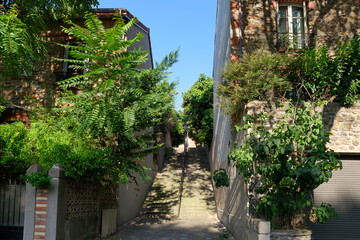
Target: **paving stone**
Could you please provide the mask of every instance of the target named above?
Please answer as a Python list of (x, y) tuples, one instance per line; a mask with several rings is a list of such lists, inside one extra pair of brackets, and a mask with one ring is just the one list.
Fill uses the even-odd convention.
[(187, 162), (186, 175), (184, 179), (183, 189), (180, 208), (180, 214), (178, 217), (179, 189), (180, 189), (182, 162), (184, 157), (183, 148), (176, 148), (174, 157), (168, 161), (162, 172), (158, 173), (153, 185), (152, 190), (145, 201), (141, 215), (132, 221), (125, 224), (119, 228), (116, 235), (108, 239), (109, 240), (181, 240), (219, 240), (225, 229), (216, 217), (214, 197), (211, 182), (209, 177), (210, 173), (201, 164), (200, 158), (196, 148), (190, 148), (187, 154)]

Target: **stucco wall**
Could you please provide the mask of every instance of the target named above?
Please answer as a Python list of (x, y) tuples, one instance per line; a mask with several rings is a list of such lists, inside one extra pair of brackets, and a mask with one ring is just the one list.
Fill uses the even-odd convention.
[(230, 44), (230, 1), (218, 1), (217, 10), (217, 14), (216, 25), (214, 61), (213, 67), (214, 89), (214, 119), (213, 142), (211, 152), (214, 165), (211, 166), (214, 168), (218, 168), (219, 164), (224, 161), (227, 157), (227, 153), (228, 143), (230, 139), (230, 131), (231, 127), (229, 118), (221, 112), (220, 106), (218, 104), (219, 100), (216, 96), (217, 92), (216, 85), (221, 81), (220, 77), (220, 73), (226, 61), (230, 60), (230, 51), (231, 53)]
[(143, 34), (143, 38), (128, 49), (130, 50), (142, 48), (140, 49), (148, 52), (148, 57), (147, 61), (139, 66), (139, 67), (144, 69), (153, 68), (153, 65), (151, 53), (150, 33), (146, 31), (139, 25), (135, 24), (132, 28), (130, 28), (127, 34), (127, 39), (133, 39), (139, 33)]
[(238, 15), (239, 5), (237, 1), (231, 2), (230, 1), (218, 0), (217, 9), (214, 61), (213, 75), (214, 81), (214, 123), (213, 140), (210, 152), (211, 156), (210, 163), (211, 171), (221, 168), (227, 169), (230, 179), (230, 188), (225, 188), (215, 189), (215, 195), (217, 214), (220, 220), (232, 234), (235, 238), (244, 240), (269, 239), (269, 222), (259, 220), (255, 221), (248, 217), (247, 196), (246, 186), (242, 178), (236, 173), (236, 169), (229, 164), (228, 157), (228, 152), (232, 144), (230, 144), (236, 136), (231, 134), (231, 125), (230, 118), (223, 112), (218, 103), (220, 101), (216, 96), (216, 83), (221, 82), (220, 73), (225, 63), (231, 59), (236, 59), (235, 55), (239, 54), (240, 45), (239, 37), (241, 32), (235, 27), (239, 26), (239, 22)]
[(119, 185), (118, 200), (118, 208), (117, 225), (119, 226), (124, 223), (134, 218), (138, 213), (141, 208), (146, 197), (152, 185), (155, 174), (157, 169), (154, 168), (153, 154), (147, 156), (145, 160), (144, 165), (152, 170), (147, 171), (148, 176), (152, 179), (145, 182), (138, 177), (137, 176), (138, 185), (134, 182), (123, 185)]

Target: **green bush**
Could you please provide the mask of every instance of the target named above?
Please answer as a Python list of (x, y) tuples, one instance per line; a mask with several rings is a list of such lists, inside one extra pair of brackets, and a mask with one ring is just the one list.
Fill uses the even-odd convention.
[(214, 172), (213, 179), (215, 183), (215, 187), (218, 188), (225, 186), (225, 187), (229, 187), (230, 185), (230, 181), (225, 169), (221, 168), (219, 170), (215, 170)]
[(360, 80), (360, 42), (358, 37), (350, 41), (340, 41), (333, 51), (329, 51), (329, 47), (320, 45), (312, 48), (306, 49), (298, 54), (295, 61), (294, 61), (288, 66), (289, 76), (289, 81), (293, 83), (298, 88), (301, 99), (314, 101), (317, 100), (329, 100), (337, 102), (343, 105), (351, 104), (359, 100)]
[(31, 164), (31, 160), (27, 159), (24, 154), (24, 147), (27, 142), (26, 138), (27, 136), (28, 129), (25, 124), (20, 122), (16, 122), (11, 124), (0, 124), (0, 175), (6, 175), (10, 177), (13, 176), (17, 176), (24, 173)]
[(77, 134), (78, 125), (73, 123), (66, 117), (59, 115), (54, 116), (48, 115), (41, 119), (33, 120), (30, 127), (27, 132), (26, 141), (23, 150), (23, 156), (31, 162), (40, 164), (47, 170), (57, 163), (61, 163), (64, 167), (68, 176), (77, 177), (85, 177), (98, 179), (104, 175), (109, 173), (109, 162), (106, 157), (109, 153), (109, 150), (100, 146), (100, 144), (86, 133), (82, 134)]
[[(255, 185), (253, 194), (258, 196), (254, 206), (257, 213), (283, 228), (297, 228), (295, 218), (300, 215), (311, 215), (304, 210), (312, 205), (309, 195), (313, 190), (323, 183), (328, 182), (332, 175), (332, 171), (342, 168), (341, 161), (337, 159), (337, 155), (325, 146), (329, 141), (329, 132), (325, 132), (321, 117), (321, 113), (315, 112), (311, 105), (297, 107), (291, 105), (287, 108), (285, 118), (270, 128), (268, 124), (269, 119), (266, 114), (244, 118), (246, 124), (238, 126), (238, 130), (252, 129), (243, 144), (238, 146), (228, 155), (240, 174), (244, 177), (246, 182), (251, 182)], [(335, 213), (331, 206), (316, 207), (312, 212), (320, 222), (329, 218)]]
[(86, 134), (78, 135), (76, 131), (77, 127), (75, 125), (71, 125), (66, 117), (46, 115), (45, 119), (33, 119), (30, 128), (20, 122), (0, 125), (0, 170), (1, 174), (14, 175), (19, 175), (24, 174), (31, 164), (37, 163), (43, 166), (47, 172), (55, 163), (60, 163), (65, 167), (67, 176), (93, 178), (98, 179), (105, 175), (111, 175), (111, 162), (106, 156), (110, 154), (109, 149), (100, 147), (100, 145)]
[(44, 170), (45, 171), (41, 171), (29, 174), (30, 175), (23, 175), (22, 178), (24, 180), (27, 182), (28, 182), (33, 186), (37, 186), (48, 187), (52, 184), (50, 182), (51, 178), (48, 174), (48, 171)]
[(234, 61), (226, 64), (221, 74), (222, 82), (216, 86), (217, 88), (219, 97), (224, 100), (220, 103), (229, 114), (234, 114), (241, 113), (245, 105), (249, 102), (255, 100), (272, 100), (282, 98), (290, 91), (292, 90), (292, 86), (288, 81), (283, 71), (292, 60), (294, 56), (290, 55), (277, 53), (272, 53), (262, 50), (250, 54), (248, 53), (244, 54), (241, 62)]

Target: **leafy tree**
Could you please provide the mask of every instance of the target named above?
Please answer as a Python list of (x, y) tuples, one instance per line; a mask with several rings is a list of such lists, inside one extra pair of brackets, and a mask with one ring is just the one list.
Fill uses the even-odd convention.
[(31, 0), (27, 1), (17, 0), (2, 0), (0, 3), (0, 61), (1, 75), (8, 76), (16, 76), (30, 74), (41, 61), (47, 60), (47, 41), (42, 34), (46, 30), (55, 22), (64, 16), (71, 17), (78, 15), (82, 15), (85, 11), (91, 10), (92, 6), (98, 5), (98, 0), (72, 0), (68, 1), (56, 0)]
[(182, 112), (173, 109), (170, 114), (170, 132), (173, 146), (177, 146), (183, 144), (184, 142), (184, 134), (183, 123), (182, 121), (183, 117)]
[(98, 0), (69, 0), (65, 1), (61, 0), (29, 0), (25, 1), (21, 0), (0, 0), (0, 5), (7, 9), (9, 9), (16, 5), (21, 9), (23, 15), (36, 11), (43, 15), (41, 16), (47, 20), (57, 20), (64, 16), (70, 16), (81, 15), (92, 8), (93, 6), (97, 6), (99, 4)]
[[(0, 61), (1, 73), (6, 76), (17, 76), (23, 74), (30, 74), (34, 67), (33, 63), (39, 61), (46, 54), (46, 50), (44, 42), (41, 36), (40, 30), (43, 29), (43, 26), (39, 27), (28, 25), (22, 20), (19, 17), (20, 10), (15, 4), (7, 10), (0, 6)], [(37, 18), (36, 13), (29, 13), (26, 18)]]
[(212, 140), (213, 124), (213, 79), (202, 74), (201, 74), (199, 78), (187, 92), (183, 94), (183, 101), (182, 106), (184, 109), (184, 121), (186, 121), (189, 126), (188, 130), (189, 136), (193, 138), (197, 143), (210, 145)]
[(110, 154), (106, 156), (108, 174), (114, 178), (120, 178), (120, 182), (127, 182), (131, 177), (134, 181), (133, 173), (137, 172), (142, 178), (146, 178), (145, 168), (139, 162), (148, 154), (154, 150), (154, 137), (150, 129), (164, 121), (163, 116), (168, 110), (174, 94), (174, 84), (168, 82), (164, 77), (168, 68), (177, 61), (178, 51), (171, 53), (153, 70), (141, 70), (136, 67), (146, 61), (146, 52), (137, 49), (126, 51), (130, 46), (142, 38), (141, 34), (130, 40), (123, 40), (123, 34), (135, 24), (136, 18), (125, 24), (120, 17), (115, 19), (114, 27), (106, 29), (98, 18), (93, 14), (85, 14), (84, 28), (69, 21), (65, 22), (71, 27), (63, 28), (64, 32), (75, 37), (78, 41), (76, 46), (61, 45), (69, 48), (69, 53), (73, 59), (57, 59), (69, 62), (71, 68), (76, 69), (86, 70), (84, 74), (75, 76), (64, 81), (60, 84), (64, 89), (75, 86), (81, 90), (77, 95), (70, 94), (63, 98), (63, 104), (68, 106), (60, 109), (62, 111), (66, 110), (70, 117), (79, 124), (78, 134), (89, 133), (94, 138), (98, 140), (101, 147), (111, 149)]

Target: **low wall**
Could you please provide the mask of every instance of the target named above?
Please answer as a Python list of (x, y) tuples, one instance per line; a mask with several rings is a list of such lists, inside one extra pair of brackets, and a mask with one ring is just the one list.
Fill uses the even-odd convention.
[(154, 179), (156, 175), (157, 167), (154, 163), (153, 158), (153, 154), (149, 154), (145, 159), (145, 162), (141, 163), (152, 170), (147, 171), (147, 174), (151, 179), (145, 182), (138, 177), (137, 178), (138, 185), (135, 182), (127, 183), (124, 185), (119, 185), (118, 192), (118, 208), (117, 225), (119, 226), (124, 223), (136, 217), (139, 212), (140, 211), (146, 197), (151, 188)]
[[(326, 131), (331, 131), (329, 148), (337, 152), (343, 152), (347, 153), (356, 152), (360, 152), (360, 102), (347, 107), (343, 107), (336, 103), (330, 103), (324, 106), (316, 108), (316, 111), (322, 112), (323, 118), (323, 123)], [(273, 124), (280, 120), (285, 116), (285, 111), (289, 104), (290, 103), (285, 103), (283, 107), (276, 103), (270, 103), (259, 101), (255, 101), (247, 104), (247, 114), (259, 113), (268, 110), (273, 118)]]
[[(103, 185), (98, 182), (87, 180), (76, 180), (65, 177), (65, 171), (60, 164), (56, 164), (50, 170), (48, 175), (52, 178), (50, 187), (33, 187), (28, 182), (26, 188), (24, 232), (23, 239), (26, 240), (40, 239), (55, 240), (83, 240), (96, 237), (101, 234), (101, 214), (103, 209), (117, 208), (117, 203), (116, 198), (117, 192), (116, 185), (110, 183)], [(43, 170), (41, 165), (35, 164), (26, 172), (29, 174)]]
[[(264, 224), (269, 226), (259, 228), (253, 224), (248, 225), (255, 220), (250, 217), (249, 210), (248, 190), (242, 178), (237, 174), (236, 169), (227, 157), (228, 152), (232, 149), (235, 141), (240, 143), (244, 137), (245, 132), (235, 133), (230, 124), (230, 118), (219, 111), (214, 117), (214, 137), (211, 155), (211, 172), (223, 167), (227, 172), (230, 179), (230, 185), (228, 188), (224, 187), (215, 190), (216, 203), (218, 216), (221, 221), (233, 235), (237, 239), (270, 239), (270, 223), (265, 221), (256, 220), (264, 226)], [(338, 104), (334, 103), (330, 103), (324, 106), (316, 108), (316, 111), (322, 112), (325, 130), (331, 132), (329, 148), (341, 153), (353, 153), (360, 152), (360, 104), (356, 104), (346, 107), (342, 107)], [(268, 111), (273, 118), (269, 124), (271, 125), (284, 118), (286, 109), (290, 103), (286, 103), (282, 106), (276, 103), (271, 103), (255, 101), (248, 104), (244, 113), (250, 115)], [(260, 231), (255, 229), (266, 229)], [(241, 115), (238, 119), (242, 119)]]
[(228, 161), (224, 161), (222, 165), (218, 168), (223, 168), (227, 170), (228, 175), (230, 179), (230, 187), (222, 187), (218, 189), (215, 189), (215, 195), (217, 214), (219, 219), (226, 227), (233, 236), (238, 240), (270, 240), (270, 222), (260, 219), (252, 218), (249, 214), (248, 202), (247, 187), (242, 177), (238, 175), (235, 167)]

